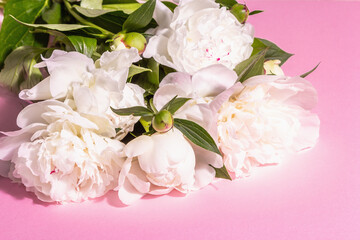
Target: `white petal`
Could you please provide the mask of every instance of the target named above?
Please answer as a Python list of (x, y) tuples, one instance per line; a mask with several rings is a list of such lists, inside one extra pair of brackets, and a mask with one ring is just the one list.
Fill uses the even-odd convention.
[(7, 137), (1, 137), (0, 140), (0, 160), (11, 160), (13, 157), (18, 148), (22, 143), (30, 141), (30, 139), (33, 133), (39, 130), (46, 128), (46, 124), (32, 124), (20, 130), (11, 132), (0, 132), (3, 134), (7, 135)]
[(200, 97), (208, 97), (215, 96), (229, 88), (233, 86), (237, 79), (237, 74), (233, 71), (222, 65), (216, 64), (202, 69), (194, 74), (192, 78), (193, 86), (197, 96)]
[(237, 83), (233, 86), (225, 91), (221, 93), (217, 96), (215, 98), (210, 104), (211, 109), (216, 112), (218, 112), (224, 102), (228, 101), (229, 99), (233, 94), (240, 93), (240, 91), (244, 88), (242, 84), (240, 82), (238, 83)]
[(155, 20), (161, 28), (164, 27), (169, 27), (173, 14), (170, 9), (159, 0), (157, 0), (153, 18), (155, 19)]
[(118, 193), (119, 198), (121, 202), (127, 205), (131, 205), (145, 195), (144, 193), (140, 193), (130, 182), (128, 179), (125, 179), (125, 181), (123, 185), (119, 188)]
[(158, 89), (155, 93), (154, 97), (153, 102), (157, 110), (159, 110), (167, 103), (173, 98), (177, 95), (177, 96), (182, 97), (188, 97), (187, 93), (183, 90), (181, 85), (169, 84), (167, 84)]
[(149, 136), (143, 135), (141, 136), (140, 136), (131, 141), (125, 146), (124, 151), (127, 157), (131, 157), (130, 158), (138, 156), (145, 153), (146, 152), (153, 148), (153, 141), (151, 137)]
[(21, 128), (23, 128), (33, 123), (46, 123), (46, 121), (41, 117), (42, 113), (46, 112), (50, 106), (58, 106), (64, 109), (64, 111), (71, 110), (71, 108), (63, 103), (55, 100), (49, 100), (41, 102), (40, 102), (28, 105), (20, 112), (17, 118), (17, 125)]
[(26, 89), (22, 90), (19, 94), (19, 98), (25, 100), (43, 100), (52, 98), (52, 96), (50, 90), (50, 77), (47, 77), (39, 83), (32, 88), (30, 89)]
[(195, 178), (194, 189), (197, 190), (206, 186), (210, 184), (215, 178), (215, 171), (212, 167), (207, 164), (203, 162), (200, 162), (196, 164), (195, 171)]

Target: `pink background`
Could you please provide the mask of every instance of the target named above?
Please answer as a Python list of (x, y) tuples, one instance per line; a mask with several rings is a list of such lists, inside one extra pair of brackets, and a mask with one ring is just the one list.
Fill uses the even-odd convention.
[[(231, 182), (222, 181), (185, 197), (175, 193), (160, 197), (146, 197), (130, 207), (124, 207), (117, 199), (116, 193), (112, 192), (102, 198), (80, 204), (52, 205), (42, 203), (35, 198), (33, 194), (25, 191), (24, 187), (11, 183), (8, 179), (0, 178), (0, 239), (199, 239), (360, 239), (360, 161), (359, 157), (360, 87), (360, 41), (359, 22), (360, 2), (307, 1), (303, 2), (283, 1), (246, 1), (251, 10), (264, 9), (264, 13), (251, 17), (250, 22), (256, 27), (256, 36), (271, 40), (286, 50), (296, 54), (284, 67), (288, 75), (299, 75), (308, 70), (321, 61), (319, 69), (308, 77), (319, 93), (319, 104), (315, 111), (319, 114), (321, 121), (320, 141), (314, 149), (305, 153), (290, 157), (279, 166), (256, 169), (251, 177)], [(15, 119), (22, 106), (12, 94), (0, 89), (0, 129), (5, 130), (15, 129)]]

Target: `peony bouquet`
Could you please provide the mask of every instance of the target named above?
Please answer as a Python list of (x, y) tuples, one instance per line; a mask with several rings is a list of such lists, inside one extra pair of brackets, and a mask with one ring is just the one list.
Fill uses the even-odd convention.
[(1, 0), (4, 16), (0, 34), (0, 83), (18, 94), (27, 104), (17, 117), (18, 131), (3, 132), (0, 141), (0, 174), (24, 185), (27, 191), (34, 192), (39, 199), (46, 202), (77, 202), (102, 196), (109, 190), (117, 191), (121, 203), (130, 204), (147, 194), (160, 195), (176, 190), (186, 194), (204, 187), (221, 178), (230, 180), (247, 176), (256, 167), (281, 162), (285, 155), (315, 146), (319, 133), (319, 119), (312, 111), (317, 101), (317, 94), (311, 83), (304, 79), (312, 70), (300, 76), (286, 77), (280, 67), (292, 56), (270, 41), (254, 37), (254, 28), (249, 22), (254, 15), (263, 11), (249, 11), (246, 5), (233, 0), (182, 0), (175, 2), (152, 0), (143, 1), (127, 0), (31, 0)]

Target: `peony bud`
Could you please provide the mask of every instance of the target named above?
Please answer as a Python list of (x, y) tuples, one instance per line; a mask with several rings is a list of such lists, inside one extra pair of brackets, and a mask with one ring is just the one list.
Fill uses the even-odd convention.
[(231, 9), (230, 11), (237, 19), (240, 23), (244, 24), (246, 21), (249, 15), (249, 10), (246, 5), (240, 4), (235, 4)]
[(158, 112), (152, 120), (152, 125), (153, 127), (157, 132), (164, 133), (172, 129), (174, 121), (172, 114), (169, 111), (165, 110), (160, 110), (162, 111)]
[(134, 47), (134, 48), (138, 49), (140, 55), (144, 52), (145, 48), (147, 42), (145, 38), (142, 34), (134, 32), (130, 33), (120, 33), (115, 36), (113, 40), (113, 45), (112, 43), (111, 48), (114, 52), (114, 50), (120, 50), (122, 49)]

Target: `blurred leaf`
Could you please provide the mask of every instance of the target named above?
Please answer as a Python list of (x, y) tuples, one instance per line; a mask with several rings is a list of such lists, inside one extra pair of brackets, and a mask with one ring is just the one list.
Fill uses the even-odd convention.
[(236, 66), (234, 70), (238, 75), (238, 81), (242, 82), (249, 78), (253, 76), (260, 75), (264, 74), (264, 67), (263, 67), (267, 50), (267, 48), (246, 60), (240, 63)]
[(228, 8), (229, 9), (231, 9), (234, 5), (238, 3), (236, 0), (216, 0), (215, 2), (219, 3), (221, 6), (224, 6)]
[(320, 64), (319, 62), (313, 69), (301, 75), (300, 76), (300, 77), (305, 78), (306, 77), (316, 70)]
[(34, 35), (28, 31), (28, 28), (16, 22), (10, 15), (12, 15), (23, 21), (27, 22), (34, 23), (36, 19), (40, 16), (42, 12), (47, 5), (47, 0), (8, 0), (5, 6), (4, 13), (4, 18), (1, 29), (0, 34), (0, 41), (1, 45), (0, 52), (0, 66), (2, 66), (6, 57), (11, 51), (20, 46), (28, 45), (31, 46), (41, 46), (36, 41)]
[(151, 73), (151, 69), (145, 68), (139, 66), (133, 65), (132, 64), (129, 70), (128, 78), (129, 78), (135, 75), (145, 72), (150, 71)]
[(154, 114), (152, 111), (144, 107), (140, 106), (136, 106), (136, 107), (125, 108), (121, 109), (115, 109), (111, 108), (113, 112), (121, 116), (129, 116), (129, 115), (145, 117), (149, 116), (153, 116)]
[(68, 36), (68, 40), (69, 39), (76, 50), (76, 51), (81, 53), (89, 57), (91, 57), (95, 51), (97, 47), (97, 42), (96, 38), (91, 38), (80, 36)]
[(281, 49), (275, 44), (267, 40), (258, 38), (255, 38), (252, 46), (254, 50), (253, 51), (252, 56), (265, 49), (268, 48), (268, 49), (265, 56), (265, 60), (280, 60), (281, 62), (280, 66), (284, 64), (293, 54), (288, 53)]
[(176, 118), (174, 120), (174, 127), (175, 127), (180, 131), (192, 142), (196, 145), (201, 147), (205, 149), (221, 155), (221, 154), (215, 142), (208, 132), (202, 127), (196, 123), (188, 120)]
[(173, 13), (174, 11), (177, 6), (175, 3), (166, 1), (161, 2), (168, 7)]
[(71, 31), (80, 29), (85, 28), (90, 28), (89, 26), (76, 24), (32, 24), (23, 22), (19, 20), (12, 16), (11, 17), (13, 18), (18, 22), (28, 27), (38, 28), (42, 28), (47, 29), (61, 31)]
[(148, 77), (148, 81), (152, 84), (156, 86), (159, 86), (159, 68), (160, 64), (152, 58), (148, 60), (148, 68), (151, 69), (151, 72), (148, 72), (147, 75)]
[(163, 110), (168, 110), (171, 114), (175, 114), (176, 111), (182, 107), (185, 103), (191, 99), (192, 98), (178, 98), (178, 96), (175, 96), (174, 98), (170, 100), (167, 104), (164, 105), (160, 111)]
[(145, 27), (150, 23), (153, 17), (153, 13), (155, 9), (156, 1), (157, 0), (148, 0), (147, 2), (143, 4), (143, 5), (130, 15), (124, 23), (123, 26), (123, 30), (127, 31), (128, 32), (132, 32)]
[(111, 4), (103, 5), (103, 9), (110, 10), (118, 11), (122, 11), (127, 14), (130, 14), (137, 10), (141, 5), (140, 3), (126, 3), (122, 4)]
[(61, 23), (61, 17), (62, 19), (61, 12), (61, 4), (57, 2), (54, 2), (50, 8), (44, 9), (44, 11), (42, 13), (42, 18), (46, 23), (51, 24), (57, 24)]
[(30, 88), (42, 80), (42, 76), (39, 69), (33, 67), (39, 58), (41, 54), (47, 50), (46, 48), (41, 48), (29, 46), (21, 46), (9, 54), (5, 61), (4, 67), (0, 73), (0, 83), (10, 88), (12, 91), (17, 92), (24, 88)]
[(102, 0), (81, 0), (80, 6), (84, 8), (93, 9), (102, 9)]
[(225, 165), (221, 168), (216, 168), (210, 165), (210, 166), (214, 168), (216, 173), (215, 177), (217, 178), (221, 178), (229, 180), (233, 180), (232, 179), (228, 171), (225, 166)]
[(110, 12), (112, 12), (115, 10), (107, 9), (91, 9), (82, 7), (77, 5), (73, 5), (73, 8), (79, 13), (87, 17), (93, 18), (96, 17), (103, 15)]
[(253, 15), (258, 14), (264, 12), (263, 10), (253, 10), (255, 11), (251, 11), (249, 14), (249, 15)]

